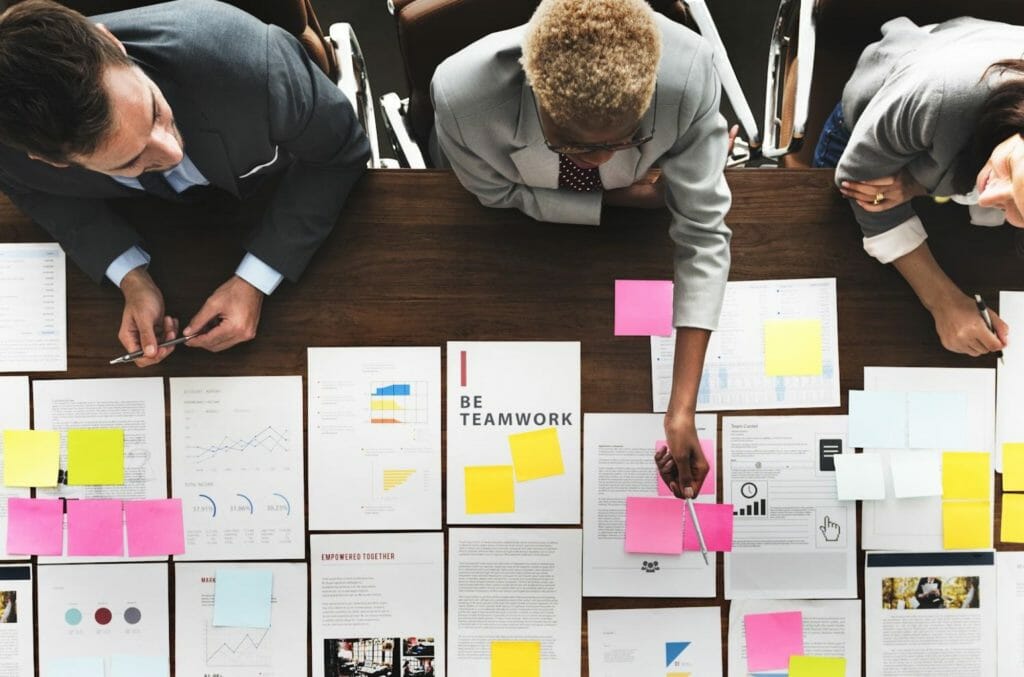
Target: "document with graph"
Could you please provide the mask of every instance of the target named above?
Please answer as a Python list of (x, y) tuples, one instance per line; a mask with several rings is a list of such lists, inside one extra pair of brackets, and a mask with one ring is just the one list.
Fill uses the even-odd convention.
[[(224, 564), (202, 563), (176, 563), (175, 568), (175, 669), (178, 675), (217, 675), (221, 677), (290, 677), (306, 674), (307, 632), (307, 563), (238, 563)], [(257, 569), (272, 572), (271, 627), (259, 628), (214, 626), (214, 609), (216, 570), (223, 566), (238, 569)]]
[(305, 551), (303, 425), (301, 376), (271, 377), (170, 378), (171, 408), (172, 495), (183, 500), (186, 553), (175, 560), (270, 559), (303, 558)]
[(29, 498), (30, 488), (8, 487), (3, 481), (3, 430), (28, 430), (30, 425), (29, 381), (27, 376), (0, 377), (0, 560), (15, 559), (28, 559), (27, 557), (6, 555), (7, 531), (8, 518), (7, 513), (8, 498)]
[(441, 364), (439, 347), (338, 347), (308, 349), (309, 455), (309, 496), (310, 530), (366, 530), (441, 529)]
[[(445, 677), (445, 645), (444, 534), (436, 533), (350, 534), (314, 535), (310, 536), (312, 655), (313, 677), (365, 676), (380, 677)], [(306, 617), (296, 619), (304, 625)]]
[(37, 567), (38, 603), (38, 650), (41, 677), (75, 677), (145, 675), (149, 677), (167, 677), (169, 670), (168, 564), (164, 563), (132, 563), (128, 564), (46, 565)]
[(683, 608), (588, 610), (588, 652), (590, 677), (623, 677), (627, 675), (645, 676), (686, 677), (697, 675), (704, 677), (722, 677), (722, 634), (721, 607), (714, 606)]
[[(836, 407), (840, 406), (836, 282), (834, 278), (781, 280), (737, 281), (727, 283), (719, 325), (712, 335), (708, 346), (698, 393), (697, 411), (710, 411)], [(671, 390), (675, 339), (674, 335), (667, 337), (651, 336), (651, 360), (654, 412), (666, 412)], [(813, 344), (813, 360), (785, 360), (785, 347), (800, 347), (798, 358), (810, 357)], [(771, 337), (779, 337), (778, 343), (771, 341)]]
[(723, 502), (734, 505), (734, 530), (733, 551), (725, 554), (725, 599), (773, 598), (786, 599), (857, 597), (857, 530), (855, 501), (838, 501), (834, 456), (847, 452), (847, 416), (723, 417), (722, 422)]
[(580, 517), (580, 346), (578, 342), (448, 342), (447, 355), (447, 521), (451, 524), (578, 524)]

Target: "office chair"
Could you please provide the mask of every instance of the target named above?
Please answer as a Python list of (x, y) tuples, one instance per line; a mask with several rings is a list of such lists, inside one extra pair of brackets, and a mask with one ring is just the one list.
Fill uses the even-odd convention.
[(1024, 24), (1024, 4), (1018, 0), (978, 0), (967, 4), (959, 0), (780, 0), (769, 57), (763, 152), (766, 157), (778, 158), (786, 167), (809, 167), (817, 141), (825, 121), (838, 101), (862, 51), (867, 45), (880, 39), (880, 27), (884, 22), (905, 15), (920, 25), (935, 23), (965, 15), (1017, 24)]
[[(527, 23), (540, 0), (389, 0), (388, 7), (395, 17), (409, 95), (403, 100), (394, 92), (381, 97), (382, 120), (399, 163), (403, 167), (426, 168), (428, 138), (434, 121), (430, 90), (430, 81), (437, 66), (446, 58), (488, 34)], [(702, 33), (716, 47), (716, 60), (726, 93), (752, 141), (756, 144), (756, 128), (750, 111), (703, 0), (690, 0), (684, 4), (681, 0), (647, 0), (655, 10)]]
[[(277, 25), (295, 36), (305, 48), (309, 56), (349, 99), (370, 141), (371, 151), (370, 168), (381, 165), (372, 95), (363, 57), (356, 35), (348, 23), (334, 23), (325, 37), (310, 0), (226, 0), (231, 4), (270, 24)], [(58, 0), (62, 4), (88, 16), (124, 10), (158, 3), (165, 0)], [(7, 5), (12, 5), (22, 0), (8, 0)]]

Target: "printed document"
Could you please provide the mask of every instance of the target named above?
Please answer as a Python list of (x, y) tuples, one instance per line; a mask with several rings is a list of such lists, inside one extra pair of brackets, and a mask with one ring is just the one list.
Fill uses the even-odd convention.
[(996, 589), (995, 552), (867, 553), (865, 573), (866, 674), (881, 677), (919, 677), (923, 675), (966, 675), (989, 677), (996, 675), (996, 628), (999, 600), (1005, 591)]
[(30, 488), (8, 487), (3, 480), (3, 430), (28, 430), (30, 425), (29, 381), (27, 376), (0, 377), (0, 560), (28, 559), (23, 556), (7, 556), (6, 551), (8, 515), (7, 510), (7, 499), (11, 497), (20, 498), (29, 498)]
[[(624, 548), (626, 497), (657, 496), (657, 469), (653, 459), (655, 442), (664, 438), (664, 416), (659, 414), (585, 414), (584, 421), (584, 529), (583, 590), (585, 596), (656, 597), (713, 597), (717, 594), (715, 577), (717, 553), (709, 553), (710, 566), (706, 565), (700, 552), (684, 552), (680, 555), (648, 555), (626, 552)], [(698, 438), (710, 441), (712, 450), (717, 448), (717, 416), (713, 414), (697, 414), (696, 419)], [(716, 503), (715, 479), (710, 474), (695, 503)], [(712, 466), (717, 467), (715, 459), (709, 459)]]
[(0, 347), (0, 372), (67, 371), (67, 356), (65, 254), (57, 243), (0, 243)]
[(0, 675), (7, 677), (35, 677), (34, 663), (33, 630), (34, 624), (32, 577), (32, 566), (25, 564), (0, 566)]
[(562, 677), (580, 677), (581, 627), (581, 532), (577, 529), (463, 529), (449, 530), (449, 558), (448, 636), (451, 649), (448, 664), (450, 677), (477, 677), (490, 674), (491, 643), (496, 642), (539, 642), (541, 651), (541, 674)]
[(576, 342), (449, 342), (447, 350), (447, 521), (451, 524), (578, 524), (580, 516), (580, 344)]
[(303, 429), (301, 376), (275, 377), (170, 378), (172, 473), (173, 495), (183, 500), (186, 553), (175, 560), (303, 558), (305, 551), (305, 533)]
[(998, 671), (1000, 675), (1013, 675), (1024, 674), (1024, 552), (996, 552), (995, 559), (998, 582)]
[[(989, 369), (864, 367), (864, 391), (896, 391), (902, 393), (965, 393), (967, 398), (967, 441), (965, 449), (920, 449), (937, 455), (944, 451), (992, 452), (994, 445), (995, 419), (995, 370)], [(870, 448), (863, 451), (881, 455), (886, 486), (886, 500), (863, 502), (861, 525), (862, 547), (867, 550), (909, 550), (926, 551), (943, 550), (942, 512), (942, 496), (896, 498), (891, 469), (891, 457), (907, 450)]]
[(834, 455), (846, 452), (847, 416), (778, 416), (774, 417), (723, 417), (723, 502), (733, 504), (735, 517), (733, 551), (725, 555), (725, 598), (730, 599), (759, 598), (776, 599), (829, 598), (855, 598), (857, 594), (856, 541), (856, 504), (837, 500)]
[(271, 623), (269, 628), (236, 627), (218, 627), (213, 624), (216, 572), (221, 565), (209, 563), (176, 563), (175, 568), (175, 668), (179, 675), (218, 675), (222, 677), (288, 677), (305, 674), (308, 640), (304, 621), (307, 617), (307, 565), (303, 563), (234, 563), (229, 565), (231, 569), (271, 571), (273, 583)]
[(861, 600), (752, 600), (735, 600), (731, 603), (729, 617), (728, 655), (729, 677), (748, 677), (744, 617), (749, 614), (781, 613), (799, 611), (802, 615), (804, 656), (844, 657), (846, 661), (846, 677), (861, 677)]
[(349, 675), (445, 677), (444, 593), (444, 539), (441, 533), (400, 534), (311, 535), (311, 559), (313, 677), (331, 677)]
[(439, 529), (441, 525), (441, 374), (440, 347), (384, 347), (380, 348), (312, 348), (308, 349), (309, 389), (309, 472), (310, 528), (317, 530), (351, 530)]
[[(720, 323), (709, 342), (698, 394), (697, 411), (704, 411), (836, 407), (840, 405), (836, 286), (835, 278), (744, 281), (727, 283)], [(766, 371), (765, 352), (765, 324), (777, 320), (813, 320), (820, 323), (822, 351), (820, 374), (803, 376), (769, 376)], [(671, 391), (675, 334), (668, 337), (651, 336), (651, 354), (654, 412), (666, 412)]]
[[(1024, 411), (1024, 348), (1018, 347), (1017, 341), (1011, 340), (1003, 351), (1003, 359), (997, 362), (996, 437), (993, 459), (996, 470), (1002, 472), (1002, 453), (1003, 445), (1009, 443), (1024, 443), (1024, 419), (1019, 412)], [(1001, 291), (999, 298), (999, 316), (1012, 327), (1024, 326), (1024, 292)]]
[(622, 610), (590, 610), (587, 617), (588, 633), (588, 663), (590, 677), (622, 677), (626, 675), (699, 675), (709, 677), (722, 677), (721, 607), (677, 608)]

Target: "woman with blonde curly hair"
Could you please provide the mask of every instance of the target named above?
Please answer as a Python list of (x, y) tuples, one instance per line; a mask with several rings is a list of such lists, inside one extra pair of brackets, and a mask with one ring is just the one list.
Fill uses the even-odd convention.
[(486, 206), (517, 209), (542, 222), (599, 224), (603, 205), (670, 209), (672, 219), (669, 234), (675, 244), (675, 373), (665, 427), (669, 450), (658, 452), (659, 469), (679, 495), (696, 495), (709, 469), (696, 435), (694, 415), (707, 342), (718, 321), (730, 262), (730, 232), (723, 220), (732, 200), (723, 175), (728, 143), (725, 121), (719, 113), (720, 87), (709, 43), (685, 27), (653, 12), (643, 0), (543, 0), (527, 25), (488, 35), (441, 63), (430, 86), (435, 110), (433, 157), (436, 166), (451, 166), (464, 186)]

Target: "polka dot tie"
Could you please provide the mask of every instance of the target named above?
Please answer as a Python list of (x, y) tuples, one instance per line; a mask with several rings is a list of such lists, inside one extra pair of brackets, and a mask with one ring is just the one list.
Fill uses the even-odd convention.
[(558, 187), (562, 189), (584, 192), (594, 191), (603, 189), (598, 167), (586, 169), (579, 167), (566, 155), (559, 153), (559, 162)]

